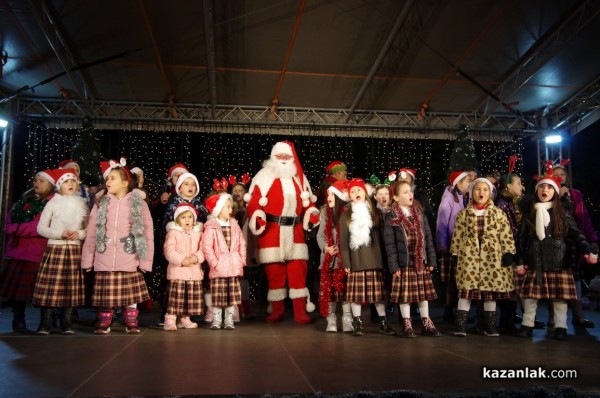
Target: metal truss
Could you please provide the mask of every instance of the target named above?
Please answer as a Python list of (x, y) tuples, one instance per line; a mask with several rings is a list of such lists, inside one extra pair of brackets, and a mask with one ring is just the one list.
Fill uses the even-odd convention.
[(600, 75), (593, 80), (558, 107), (552, 111), (551, 116), (555, 130), (562, 128), (569, 127), (572, 134), (575, 134), (595, 121), (600, 117), (598, 110), (600, 109)]
[[(210, 131), (221, 132), (231, 132), (231, 126), (248, 127), (235, 132), (255, 133), (254, 128), (268, 129), (272, 134), (303, 135), (329, 135), (384, 138), (430, 138), (443, 139), (454, 138), (459, 125), (475, 126), (478, 119), (476, 115), (457, 113), (428, 113), (424, 120), (420, 120), (418, 112), (361, 110), (336, 109), (281, 107), (273, 114), (270, 106), (217, 105), (212, 117), (212, 104), (174, 104), (139, 102), (97, 101), (93, 104), (79, 103), (75, 100), (66, 101), (56, 98), (22, 98), (18, 98), (18, 119), (43, 121), (49, 127), (79, 128), (83, 116), (89, 115), (93, 118), (96, 127), (106, 129), (122, 129), (125, 123), (132, 129), (171, 131), (207, 131), (207, 126), (211, 127)], [(496, 114), (490, 120), (486, 128), (472, 129), (473, 139), (511, 140), (515, 135), (520, 135), (525, 127), (521, 120), (509, 114)]]

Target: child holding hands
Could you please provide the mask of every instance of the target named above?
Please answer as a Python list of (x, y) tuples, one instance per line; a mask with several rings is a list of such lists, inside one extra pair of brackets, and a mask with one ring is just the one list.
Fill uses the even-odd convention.
[(206, 222), (202, 242), (202, 249), (210, 270), (209, 272), (213, 319), (210, 329), (219, 330), (224, 323), (224, 330), (234, 330), (234, 306), (241, 304), (241, 291), (239, 279), (243, 274), (246, 256), (246, 243), (241, 229), (232, 214), (233, 210), (233, 201), (231, 195), (224, 193), (209, 196), (205, 203), (212, 217)]
[[(202, 285), (203, 273), (200, 266), (204, 259), (200, 244), (202, 232), (202, 224), (196, 221), (196, 210), (191, 204), (181, 203), (176, 208), (174, 214), (174, 221), (167, 224), (167, 233), (164, 245), (164, 254), (169, 263), (167, 270), (167, 277), (169, 285), (167, 311), (165, 318), (164, 331), (175, 331), (178, 327), (188, 329), (197, 328), (198, 324), (190, 320), (190, 316), (201, 315), (203, 311), (203, 296)], [(178, 316), (180, 317), (179, 325), (175, 324)]]

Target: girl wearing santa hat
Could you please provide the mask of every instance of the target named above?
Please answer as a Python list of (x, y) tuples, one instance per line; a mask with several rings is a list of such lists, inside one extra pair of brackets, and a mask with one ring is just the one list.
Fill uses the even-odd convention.
[(469, 191), (470, 201), (466, 208), (460, 211), (456, 217), (454, 233), (452, 237), (450, 252), (457, 256), (456, 283), (459, 290), (459, 298), (455, 321), (456, 327), (454, 336), (466, 337), (466, 326), (471, 300), (483, 300), (484, 334), (490, 337), (499, 337), (496, 327), (496, 300), (509, 300), (515, 288), (514, 281), (513, 258), (516, 250), (514, 240), (506, 214), (494, 205), (492, 198), (493, 185), (487, 178), (478, 178), (472, 182)]
[(561, 205), (560, 192), (561, 179), (548, 173), (538, 180), (535, 186), (535, 195), (525, 206), (519, 233), (517, 263), (527, 265), (528, 269), (518, 294), (523, 300), (524, 311), (521, 329), (519, 333), (520, 337), (531, 337), (533, 329), (538, 300), (543, 299), (551, 299), (554, 310), (554, 338), (565, 341), (567, 333), (567, 301), (577, 299), (575, 283), (569, 263), (566, 240), (570, 240), (583, 255), (585, 261), (591, 264), (597, 263), (597, 253), (594, 253), (584, 234), (579, 230), (575, 221), (569, 212)]
[(439, 206), (436, 227), (436, 243), (440, 265), (440, 278), (442, 283), (446, 285), (446, 304), (444, 310), (444, 321), (448, 323), (454, 323), (455, 318), (453, 310), (457, 299), (457, 290), (455, 277), (456, 261), (449, 252), (450, 244), (454, 231), (456, 214), (465, 207), (464, 198), (468, 193), (469, 187), (472, 181), (472, 177), (468, 171), (455, 171), (450, 174), (449, 180), (450, 185), (445, 188)]
[(153, 223), (148, 206), (144, 200), (145, 194), (133, 186), (133, 181), (123, 159), (119, 162), (101, 162), (101, 167), (105, 180), (106, 190), (92, 210), (87, 230), (87, 236), (83, 248), (81, 267), (86, 270), (95, 269), (95, 279), (92, 297), (92, 305), (99, 308), (95, 334), (107, 334), (111, 331), (110, 327), (115, 307), (123, 307), (127, 333), (139, 333), (137, 304), (149, 299), (148, 291), (141, 272), (148, 272), (152, 270), (152, 259), (154, 252), (154, 242)]
[(380, 211), (373, 206), (369, 200), (366, 186), (363, 180), (359, 178), (354, 178), (348, 182), (349, 197), (351, 202), (340, 218), (340, 243), (339, 248), (342, 258), (342, 264), (348, 276), (346, 300), (351, 303), (351, 309), (353, 317), (354, 336), (362, 336), (364, 332), (361, 314), (361, 303), (374, 303), (380, 322), (379, 332), (386, 335), (395, 335), (396, 333), (390, 326), (385, 311), (384, 301), (386, 295), (383, 286), (383, 262), (381, 248), (383, 222)]
[(233, 203), (231, 195), (224, 193), (209, 196), (205, 203), (210, 212), (211, 218), (206, 222), (202, 240), (202, 249), (210, 270), (209, 272), (213, 318), (210, 328), (216, 331), (222, 327), (226, 330), (234, 330), (234, 307), (241, 304), (241, 291), (239, 279), (243, 274), (246, 257), (246, 243), (241, 229), (232, 214), (233, 210)]
[(343, 314), (342, 319), (342, 332), (353, 332), (351, 306), (346, 300), (346, 275), (341, 264), (341, 257), (339, 248), (340, 238), (339, 221), (345, 205), (349, 201), (347, 189), (348, 180), (338, 180), (327, 189), (327, 203), (320, 211), (320, 227), (316, 237), (318, 245), (321, 250), (320, 281), (320, 295), (319, 300), (320, 312), (327, 320), (326, 332), (338, 332), (337, 326), (336, 307), (337, 303), (342, 303)]
[[(202, 314), (204, 305), (203, 300), (202, 283), (203, 273), (200, 266), (204, 259), (200, 244), (202, 232), (202, 224), (196, 221), (196, 209), (188, 203), (181, 203), (174, 211), (174, 220), (167, 225), (167, 233), (164, 245), (164, 254), (169, 263), (167, 271), (167, 278), (169, 282), (167, 311), (165, 316), (164, 331), (175, 331), (178, 327), (188, 329), (197, 328), (198, 324), (190, 320), (190, 316)], [(175, 324), (179, 315), (180, 319), (179, 325)]]
[(430, 228), (420, 203), (414, 201), (414, 196), (409, 182), (399, 181), (394, 186), (394, 201), (391, 212), (386, 215), (384, 234), (388, 266), (393, 277), (390, 302), (399, 304), (403, 327), (403, 336), (408, 338), (415, 337), (410, 314), (410, 303), (418, 303), (419, 311), (423, 323), (422, 335), (437, 337), (443, 335), (436, 328), (429, 316), (429, 309), (428, 302), (437, 298), (432, 282), (431, 275), (436, 263), (435, 248)]
[(37, 233), (49, 239), (37, 276), (33, 297), (33, 304), (41, 308), (41, 319), (37, 334), (46, 335), (50, 333), (52, 320), (53, 309), (58, 308), (62, 309), (60, 328), (63, 334), (73, 334), (72, 323), (73, 308), (84, 305), (85, 301), (84, 284), (84, 277), (80, 267), (81, 255), (81, 245), (86, 236), (86, 225), (89, 211), (86, 202), (76, 194), (79, 192), (78, 178), (73, 169), (56, 169), (52, 172), (56, 182), (57, 192), (44, 208), (37, 227)]
[(0, 296), (8, 299), (13, 311), (12, 329), (16, 332), (26, 332), (25, 310), (27, 302), (32, 300), (35, 283), (41, 260), (47, 245), (47, 239), (37, 233), (37, 227), (44, 208), (54, 193), (54, 185), (55, 181), (51, 169), (37, 172), (33, 181), (33, 188), (25, 192), (12, 207), (5, 219), (5, 227), (6, 245), (4, 259), (0, 268)]

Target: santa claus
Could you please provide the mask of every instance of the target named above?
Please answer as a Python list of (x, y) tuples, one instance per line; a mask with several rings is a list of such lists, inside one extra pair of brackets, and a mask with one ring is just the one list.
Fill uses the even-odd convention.
[(276, 143), (269, 158), (254, 178), (245, 199), (247, 201), (248, 227), (253, 234), (257, 235), (258, 261), (264, 265), (269, 284), (268, 299), (271, 303), (272, 313), (266, 318), (266, 322), (277, 322), (283, 319), (284, 311), (283, 300), (287, 297), (286, 282), (289, 289), (289, 297), (293, 300), (294, 320), (299, 323), (311, 323), (307, 311), (314, 311), (314, 305), (310, 301), (306, 282), (308, 250), (305, 240), (304, 230), (308, 230), (319, 224), (319, 211), (314, 205), (316, 198), (312, 193), (309, 183), (301, 168), (293, 143), (285, 141)]

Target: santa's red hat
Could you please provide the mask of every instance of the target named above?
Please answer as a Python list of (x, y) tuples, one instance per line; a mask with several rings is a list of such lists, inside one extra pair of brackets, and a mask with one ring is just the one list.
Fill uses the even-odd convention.
[(328, 187), (328, 191), (333, 193), (344, 202), (348, 202), (349, 201), (348, 192), (347, 185), (348, 187), (348, 180), (344, 179), (335, 182), (330, 186)]
[(180, 175), (177, 181), (176, 186), (176, 192), (179, 193), (179, 190), (184, 181), (188, 178), (192, 178), (194, 181), (196, 185), (196, 191), (194, 195), (195, 198), (198, 195), (200, 187), (196, 176), (191, 173), (187, 172), (184, 172), (184, 173)]
[(454, 187), (464, 178), (470, 174), (466, 171), (455, 171), (450, 174), (449, 180), (450, 184)]
[(52, 185), (55, 185), (56, 181), (53, 170), (49, 169), (45, 169), (47, 170), (39, 171), (40, 172), (36, 173), (36, 177), (39, 176), (43, 177), (44, 178), (49, 181)]
[(58, 191), (59, 190), (60, 190), (61, 185), (66, 181), (71, 179), (77, 181), (78, 181), (78, 177), (74, 169), (55, 169), (54, 168), (53, 173), (55, 180), (55, 185)]
[(78, 166), (78, 164), (75, 160), (71, 159), (66, 159), (59, 162), (58, 165), (60, 169), (70, 169), (76, 167), (74, 166)]
[(562, 178), (555, 176), (552, 174), (552, 170), (550, 170), (550, 173), (545, 174), (545, 175), (540, 177), (536, 177), (537, 181), (535, 187), (535, 191), (542, 184), (546, 184), (550, 185), (558, 192), (560, 191), (560, 187), (562, 182)]
[(227, 201), (228, 200), (232, 200), (232, 195), (225, 193), (213, 195), (206, 200), (205, 205), (208, 210), (213, 217), (217, 218), (220, 214)]
[(332, 174), (337, 172), (346, 170), (347, 169), (346, 165), (342, 162), (338, 160), (333, 160), (326, 168), (326, 173), (331, 175)]
[(174, 173), (188, 173), (189, 171), (185, 165), (181, 163), (179, 163), (170, 167), (167, 174), (168, 174), (168, 178), (172, 178)]
[(176, 220), (178, 216), (185, 212), (189, 211), (193, 213), (194, 218), (196, 218), (198, 214), (198, 213), (195, 207), (189, 203), (184, 202), (177, 205), (174, 212), (173, 219)]
[(366, 185), (363, 179), (359, 178), (354, 178), (348, 181), (347, 189), (349, 193), (350, 192), (352, 188), (357, 186), (363, 189), (366, 195), (368, 193)]
[(398, 176), (404, 179), (409, 175), (412, 177), (413, 181), (416, 179), (416, 170), (408, 168), (401, 168), (400, 167)]

